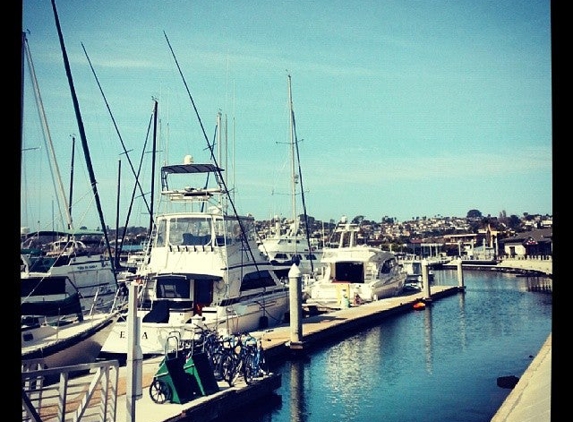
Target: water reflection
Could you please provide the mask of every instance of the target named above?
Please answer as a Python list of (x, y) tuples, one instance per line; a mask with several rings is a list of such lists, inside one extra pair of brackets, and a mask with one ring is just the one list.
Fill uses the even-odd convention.
[(305, 374), (303, 359), (299, 359), (290, 362), (288, 374), (290, 374), (290, 409), (291, 421), (296, 422), (304, 422), (307, 420), (306, 415), (304, 396), (305, 392), (304, 374)]
[(467, 343), (466, 330), (465, 306), (465, 292), (458, 295), (459, 312), (459, 316), (458, 321), (459, 321), (460, 341), (460, 345), (462, 350), (466, 350)]
[(363, 404), (363, 395), (369, 391), (373, 391), (379, 386), (378, 382), (380, 378), (392, 374), (383, 374), (371, 369), (382, 366), (382, 362), (388, 355), (386, 347), (391, 347), (390, 343), (385, 341), (388, 335), (379, 330), (374, 330), (354, 336), (347, 342), (343, 342), (331, 349), (329, 361), (333, 364), (332, 368), (339, 373), (332, 381), (334, 394), (333, 399), (340, 400), (343, 405), (344, 414), (336, 415), (346, 420), (351, 420), (355, 418)]
[(424, 314), (424, 346), (425, 356), (426, 370), (428, 374), (432, 373), (432, 306), (428, 306), (423, 310)]
[[(277, 363), (273, 370), (282, 375), (282, 385), (276, 392), (281, 401), (263, 414), (245, 416), (233, 415), (234, 422), (319, 422), (331, 420), (358, 421), (451, 421), (478, 422), (490, 420), (510, 391), (497, 387), (497, 376), (512, 374), (520, 377), (551, 331), (552, 295), (529, 290), (529, 279), (509, 274), (479, 271), (464, 271), (465, 292), (435, 301), (424, 309), (385, 319), (379, 325), (361, 331), (341, 341), (332, 342), (310, 352), (308, 359)], [(435, 271), (435, 284), (458, 286), (456, 270)]]

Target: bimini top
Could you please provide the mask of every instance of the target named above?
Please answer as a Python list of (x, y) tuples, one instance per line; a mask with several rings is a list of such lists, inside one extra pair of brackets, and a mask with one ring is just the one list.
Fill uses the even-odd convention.
[(222, 172), (224, 170), (210, 163), (202, 164), (190, 163), (192, 164), (182, 164), (163, 166), (161, 170), (163, 174), (168, 174), (199, 173)]
[[(214, 195), (221, 195), (225, 193), (224, 185), (222, 181), (222, 174), (223, 169), (211, 163), (185, 163), (181, 164), (163, 166), (161, 170), (161, 177), (162, 189), (161, 193), (168, 196), (170, 200), (197, 200), (204, 201), (209, 199)], [(170, 188), (167, 179), (167, 175), (181, 174), (206, 175), (206, 179), (202, 181), (200, 186), (188, 186), (176, 188)], [(211, 180), (212, 187), (208, 187), (210, 174), (214, 174), (215, 181)]]

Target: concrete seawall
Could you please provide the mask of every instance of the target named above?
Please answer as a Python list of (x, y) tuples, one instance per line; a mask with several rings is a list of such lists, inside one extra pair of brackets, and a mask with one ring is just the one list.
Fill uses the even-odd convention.
[(550, 334), (538, 353), (517, 383), (498, 411), (491, 420), (491, 422), (542, 422), (551, 420), (551, 379), (552, 357), (552, 335)]

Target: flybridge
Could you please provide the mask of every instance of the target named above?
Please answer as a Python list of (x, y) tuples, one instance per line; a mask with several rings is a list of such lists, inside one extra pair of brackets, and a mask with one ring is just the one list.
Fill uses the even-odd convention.
[[(212, 164), (196, 164), (189, 161), (193, 160), (187, 155), (185, 164), (163, 166), (161, 170), (162, 195), (168, 196), (170, 200), (174, 201), (179, 200), (190, 200), (207, 201), (215, 195), (222, 195), (226, 193), (222, 180), (222, 169)], [(169, 189), (168, 176), (174, 174), (206, 174), (205, 187), (187, 187), (175, 189)], [(208, 187), (210, 173), (215, 176), (216, 186), (212, 187)]]

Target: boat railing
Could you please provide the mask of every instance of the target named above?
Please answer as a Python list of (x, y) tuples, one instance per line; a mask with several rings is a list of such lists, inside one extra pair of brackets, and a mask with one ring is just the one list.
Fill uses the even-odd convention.
[[(108, 360), (100, 362), (44, 369), (24, 371), (21, 373), (22, 397), (22, 421), (59, 420), (79, 420), (112, 421), (116, 420), (117, 393), (119, 370), (119, 362), (115, 360)], [(56, 379), (56, 382), (47, 383), (49, 379)], [(89, 374), (86, 376), (78, 376), (78, 374)]]

